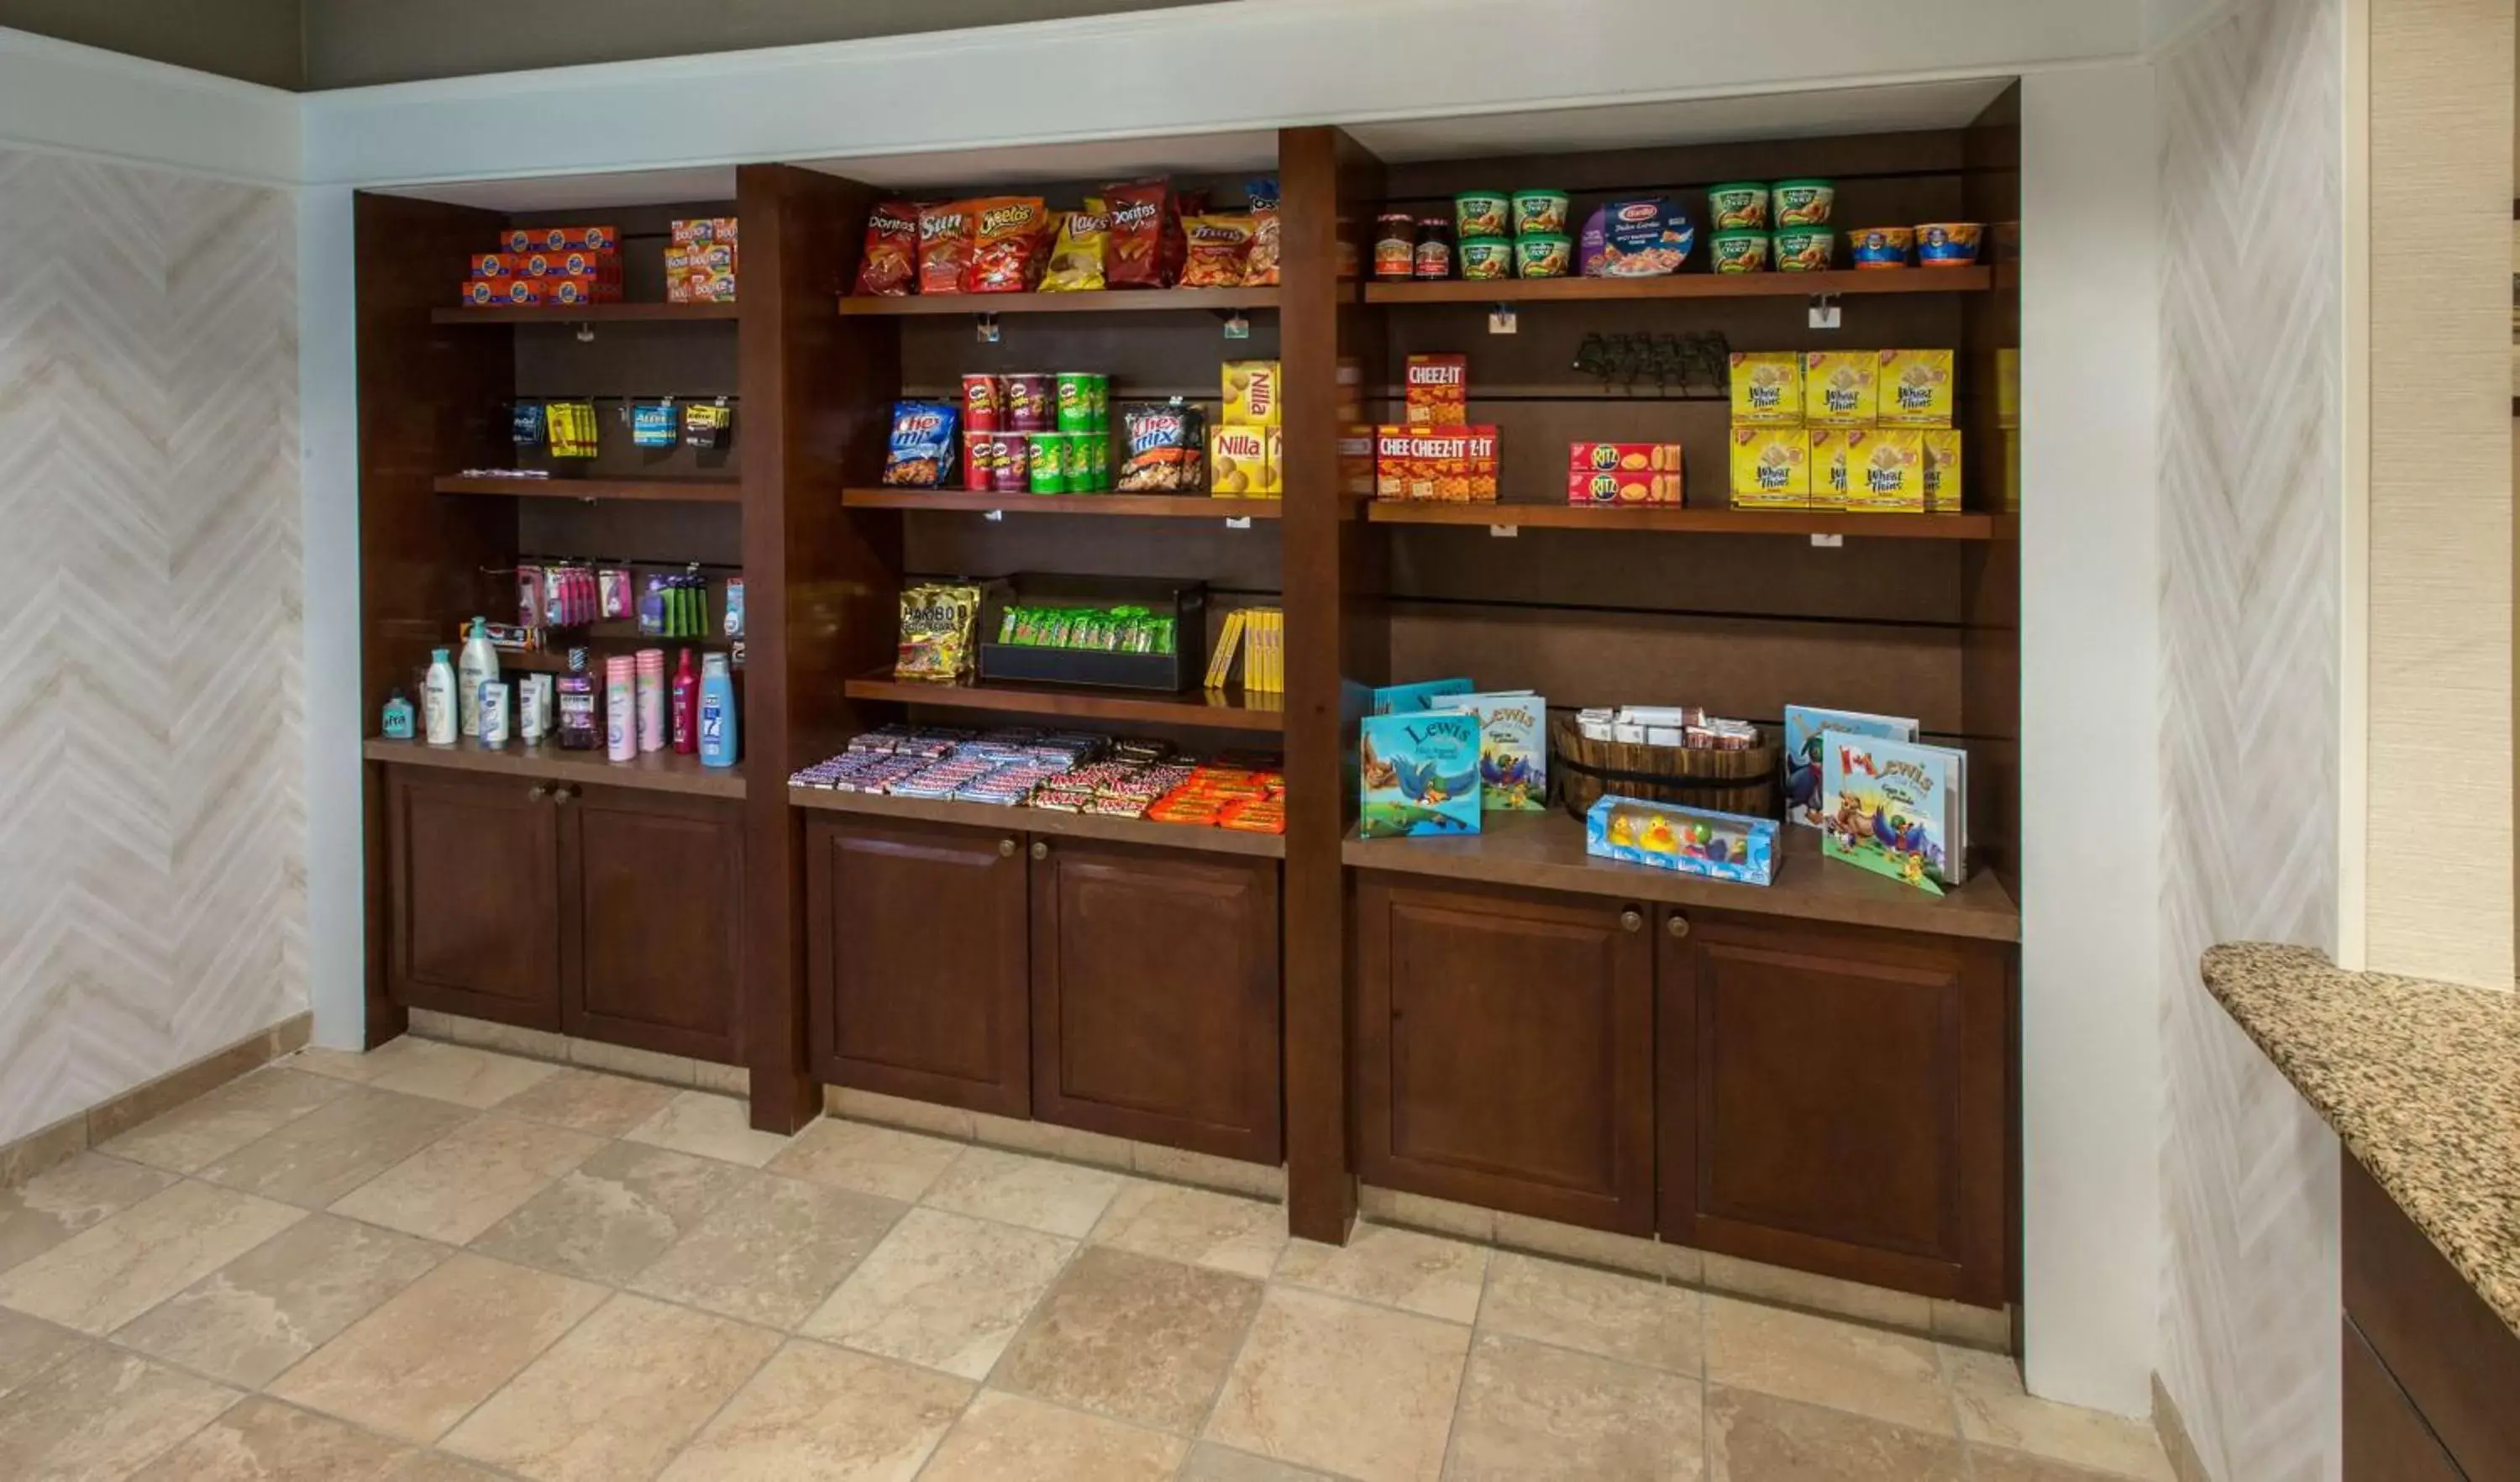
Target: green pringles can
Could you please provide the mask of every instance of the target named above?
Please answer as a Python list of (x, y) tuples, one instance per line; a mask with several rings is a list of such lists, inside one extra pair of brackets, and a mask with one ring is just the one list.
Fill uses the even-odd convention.
[(1107, 440), (1104, 433), (1086, 430), (1059, 433), (1064, 445), (1061, 451), (1063, 470), (1062, 488), (1068, 493), (1093, 493), (1102, 489), (1102, 451)]
[(1110, 396), (1110, 378), (1103, 374), (1096, 374), (1091, 378), (1093, 396), (1093, 412), (1092, 430), (1107, 434), (1109, 427)]
[(1067, 492), (1065, 470), (1070, 434), (1053, 431), (1038, 431), (1026, 434), (1029, 456), (1029, 490), (1036, 494), (1058, 494)]
[(1094, 425), (1095, 392), (1093, 383), (1097, 378), (1089, 373), (1058, 373), (1055, 377), (1056, 428), (1063, 432), (1081, 432), (1091, 430)]

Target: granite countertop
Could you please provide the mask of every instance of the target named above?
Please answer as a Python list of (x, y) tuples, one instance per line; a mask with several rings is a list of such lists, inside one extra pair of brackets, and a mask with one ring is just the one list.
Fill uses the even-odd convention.
[(2512, 1329), (2520, 1335), (2520, 994), (2337, 969), (2322, 953), (2283, 945), (2234, 944), (2209, 950), (2201, 964), (2206, 987), (2339, 1135), (2344, 1145)]

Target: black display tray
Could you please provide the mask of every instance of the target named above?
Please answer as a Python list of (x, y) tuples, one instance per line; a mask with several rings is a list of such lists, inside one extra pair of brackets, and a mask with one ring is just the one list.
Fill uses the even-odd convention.
[[(1045, 573), (1018, 573), (992, 587), (981, 615), (978, 666), (981, 679), (1173, 693), (1194, 690), (1204, 678), (1207, 594), (1203, 583), (1164, 578), (1092, 577)], [(1143, 606), (1174, 617), (1175, 652), (1137, 653), (995, 643), (1009, 606), (1104, 607), (1121, 605)]]

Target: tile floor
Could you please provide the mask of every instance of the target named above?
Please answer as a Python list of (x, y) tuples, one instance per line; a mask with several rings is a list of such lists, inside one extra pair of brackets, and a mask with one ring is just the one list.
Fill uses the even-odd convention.
[(1344, 1249), (1288, 1240), (1275, 1204), (856, 1123), (823, 1120), (792, 1140), (751, 1132), (736, 1100), (408, 1038), (366, 1057), (308, 1051), (158, 1118), (0, 1197), (0, 1478), (209, 1482), (702, 1482), (706, 1479), (922, 1479), (926, 1482), (1297, 1482), (1301, 1479), (1975, 1479), (1979, 1482), (2088, 1482), (2171, 1475), (2147, 1426), (2027, 1399), (2008, 1360), (1877, 1329), (1408, 1231), (1369, 1226)]

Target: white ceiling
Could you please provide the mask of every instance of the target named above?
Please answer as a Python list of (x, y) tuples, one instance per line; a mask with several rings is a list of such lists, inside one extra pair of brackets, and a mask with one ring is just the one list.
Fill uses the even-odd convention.
[(737, 194), (735, 166), (725, 165), (610, 173), (584, 174), (441, 183), (392, 188), (382, 193), (512, 213), (591, 210), (635, 206), (732, 201)]

